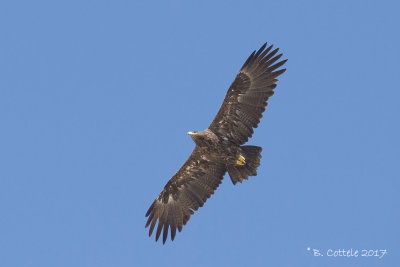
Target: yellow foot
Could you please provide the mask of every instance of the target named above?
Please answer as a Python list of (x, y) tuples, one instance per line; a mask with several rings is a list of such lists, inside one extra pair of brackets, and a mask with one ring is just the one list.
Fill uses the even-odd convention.
[(241, 155), (240, 155), (236, 162), (236, 165), (240, 165), (241, 166), (245, 165), (246, 162), (244, 157)]

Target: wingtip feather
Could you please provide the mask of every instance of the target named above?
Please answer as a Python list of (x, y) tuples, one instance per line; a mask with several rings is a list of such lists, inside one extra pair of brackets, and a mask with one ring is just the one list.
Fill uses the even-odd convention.
[(163, 236), (163, 243), (164, 245), (166, 241), (168, 236), (168, 230), (169, 226), (168, 223), (164, 223)]

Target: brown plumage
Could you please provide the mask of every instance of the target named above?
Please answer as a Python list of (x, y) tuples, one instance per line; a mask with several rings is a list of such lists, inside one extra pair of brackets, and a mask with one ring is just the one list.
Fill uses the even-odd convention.
[(222, 181), (227, 170), (233, 183), (241, 182), (251, 176), (257, 175), (257, 168), (260, 164), (261, 152), (262, 148), (257, 146), (243, 146), (253, 134), (253, 129), (257, 127), (267, 104), (268, 98), (273, 95), (278, 76), (283, 73), (285, 69), (276, 70), (286, 62), (286, 60), (277, 62), (283, 54), (276, 55), (279, 49), (272, 50), (272, 45), (267, 48), (265, 43), (259, 50), (252, 53), (246, 61), (228, 90), (224, 100), (216, 116), (206, 131), (188, 132), (196, 144), (196, 146), (191, 155), (180, 169), (167, 183), (162, 191), (149, 208), (146, 214), (147, 220), (146, 227), (150, 226), (149, 237), (156, 228), (156, 242), (163, 231), (163, 243), (165, 243), (170, 229), (172, 241), (175, 237), (177, 228), (180, 232), (194, 211), (203, 206), (206, 201), (214, 192)]

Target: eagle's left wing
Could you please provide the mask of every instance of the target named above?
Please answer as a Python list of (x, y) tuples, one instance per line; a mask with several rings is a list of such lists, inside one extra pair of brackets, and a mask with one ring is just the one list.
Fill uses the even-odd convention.
[(206, 201), (215, 191), (221, 182), (226, 171), (225, 165), (207, 160), (196, 146), (190, 157), (173, 177), (168, 182), (162, 191), (147, 211), (146, 216), (148, 216), (146, 227), (150, 225), (149, 236), (151, 236), (157, 222), (159, 220), (156, 235), (156, 242), (158, 239), (163, 229), (163, 243), (165, 243), (168, 235), (169, 227), (171, 231), (171, 240), (174, 240), (176, 229), (180, 232), (191, 216), (198, 208), (203, 206)]
[(268, 98), (274, 94), (274, 88), (276, 87), (277, 77), (285, 71), (285, 69), (279, 69), (287, 60), (278, 61), (283, 54), (276, 55), (279, 49), (272, 50), (272, 45), (267, 48), (265, 43), (257, 52), (255, 51), (251, 54), (242, 67), (227, 92), (224, 100), (215, 118), (208, 128), (218, 135), (225, 137), (239, 145), (245, 144), (253, 133), (253, 128), (257, 127), (267, 104)]

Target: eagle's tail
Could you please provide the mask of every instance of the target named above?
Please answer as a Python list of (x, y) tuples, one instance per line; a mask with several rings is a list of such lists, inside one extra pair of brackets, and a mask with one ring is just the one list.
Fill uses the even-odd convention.
[(244, 179), (248, 179), (249, 176), (253, 176), (257, 175), (257, 169), (260, 164), (261, 154), (262, 148), (257, 146), (241, 146), (242, 151), (244, 155), (239, 158), (236, 165), (228, 165), (227, 170), (234, 185), (238, 182), (242, 182)]

